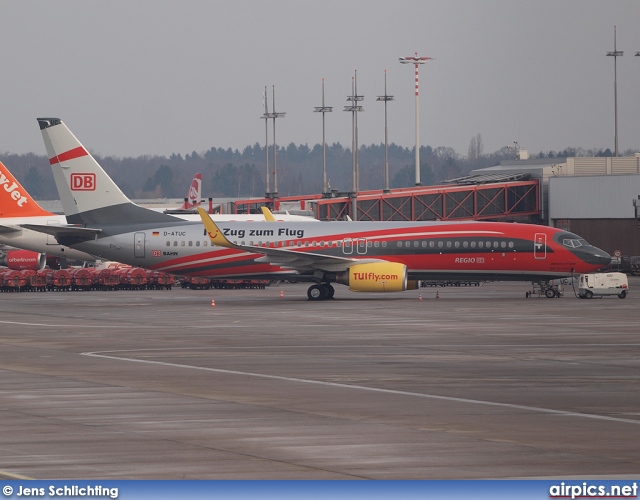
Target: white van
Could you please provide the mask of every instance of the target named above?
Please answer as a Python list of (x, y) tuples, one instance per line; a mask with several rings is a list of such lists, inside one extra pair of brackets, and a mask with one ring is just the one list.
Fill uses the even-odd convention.
[(591, 298), (595, 296), (616, 295), (623, 300), (626, 297), (629, 291), (627, 274), (616, 272), (610, 273), (593, 273), (580, 275), (578, 294), (579, 298)]

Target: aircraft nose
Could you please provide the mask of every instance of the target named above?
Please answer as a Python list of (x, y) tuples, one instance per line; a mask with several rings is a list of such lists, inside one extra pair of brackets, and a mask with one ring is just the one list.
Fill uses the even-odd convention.
[(606, 252), (596, 247), (592, 247), (587, 250), (581, 253), (580, 257), (589, 264), (602, 266), (602, 267), (606, 266), (610, 264), (612, 259), (610, 255)]

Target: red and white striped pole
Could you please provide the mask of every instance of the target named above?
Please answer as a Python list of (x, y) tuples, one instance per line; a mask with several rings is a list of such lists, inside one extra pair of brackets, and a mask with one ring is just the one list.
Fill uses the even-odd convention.
[[(415, 65), (415, 182), (416, 186), (421, 186), (420, 165), (420, 151), (419, 116), (419, 65), (417, 62)], [(417, 51), (415, 54), (417, 60)]]
[(406, 64), (411, 63), (415, 65), (415, 183), (417, 186), (421, 185), (420, 176), (420, 156), (419, 151), (420, 147), (419, 130), (419, 70), (418, 68), (420, 64), (425, 64), (428, 60), (432, 60), (433, 58), (424, 56), (420, 57), (416, 51), (414, 57), (404, 57), (399, 59), (400, 63)]

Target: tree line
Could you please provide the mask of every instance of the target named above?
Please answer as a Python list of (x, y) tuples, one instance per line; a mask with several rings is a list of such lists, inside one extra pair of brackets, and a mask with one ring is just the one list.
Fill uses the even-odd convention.
[[(265, 192), (265, 147), (256, 143), (241, 150), (228, 148), (214, 147), (200, 153), (194, 151), (185, 155), (122, 157), (95, 155), (97, 160), (127, 196), (137, 199), (152, 198), (184, 198), (195, 173), (201, 173), (203, 178), (203, 197), (242, 197), (263, 196)], [(484, 154), (481, 134), (471, 138), (467, 157), (461, 156), (453, 148), (424, 146), (420, 148), (420, 161), (421, 181), (423, 185), (436, 185), (445, 180), (467, 175), (474, 169), (497, 165), (500, 161), (516, 159), (516, 150), (509, 146), (489, 154)], [(322, 145), (311, 146), (291, 144), (277, 148), (278, 191), (280, 196), (322, 193)], [(47, 157), (32, 153), (20, 155), (0, 152), (0, 159), (35, 199), (59, 199)], [(385, 144), (360, 146), (358, 150), (360, 190), (382, 189), (384, 185)], [(337, 142), (326, 146), (327, 177), (330, 188), (342, 192), (352, 191), (352, 151)], [(415, 184), (415, 162), (413, 149), (389, 144), (389, 176), (391, 188), (409, 187)], [(563, 151), (539, 153), (536, 158), (557, 158), (571, 156), (612, 156), (611, 150), (587, 150), (580, 148), (567, 148)], [(273, 153), (270, 147), (269, 170), (273, 170)]]

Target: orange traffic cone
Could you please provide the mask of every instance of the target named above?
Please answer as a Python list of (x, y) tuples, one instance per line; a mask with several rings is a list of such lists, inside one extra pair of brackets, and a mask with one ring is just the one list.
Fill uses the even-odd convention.
[(211, 306), (214, 307), (216, 306), (215, 301), (212, 297)]
[(421, 293), (419, 296), (419, 299), (420, 301), (423, 300), (422, 295)]
[(284, 293), (281, 289), (280, 294), (280, 298), (284, 298)]
[(439, 299), (439, 293), (437, 290), (436, 295), (436, 297), (434, 298)]

